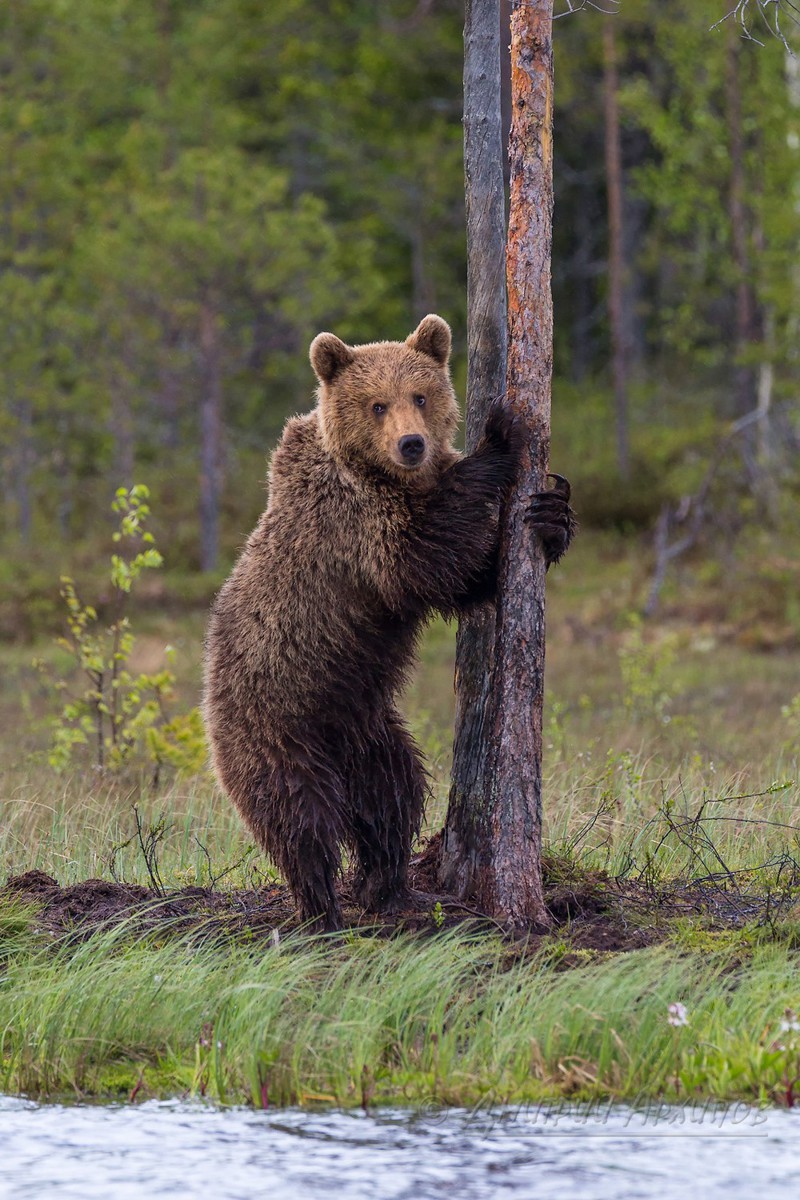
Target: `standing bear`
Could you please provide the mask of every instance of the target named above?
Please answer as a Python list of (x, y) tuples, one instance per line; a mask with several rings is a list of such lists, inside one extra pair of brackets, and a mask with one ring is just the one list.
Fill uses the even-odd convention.
[[(213, 606), (207, 639), (204, 709), (216, 775), (258, 841), (290, 884), (302, 919), (332, 930), (342, 922), (335, 887), (344, 847), (356, 862), (355, 895), (365, 910), (388, 913), (409, 906), (407, 871), (412, 841), (420, 826), (427, 781), (420, 755), (394, 704), (412, 662), (418, 632), (432, 612), (452, 615), (493, 596), (500, 504), (515, 475), (521, 434), (513, 416), (495, 407), (475, 453), (463, 458), (451, 445), (460, 416), (448, 369), (452, 333), (444, 320), (429, 314), (405, 341), (349, 346), (329, 332), (316, 336), (309, 354), (320, 385), (316, 410), (289, 420), (271, 462), (268, 505)], [(533, 498), (530, 518), (552, 563), (565, 552), (574, 529), (566, 485)]]

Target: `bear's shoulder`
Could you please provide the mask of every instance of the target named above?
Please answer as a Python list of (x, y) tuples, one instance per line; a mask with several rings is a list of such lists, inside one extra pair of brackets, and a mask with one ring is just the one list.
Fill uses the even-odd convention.
[(286, 422), (276, 453), (282, 451), (288, 456), (305, 456), (321, 454), (323, 450), (317, 409), (308, 413), (292, 417)]
[(309, 474), (324, 468), (329, 458), (323, 447), (317, 412), (313, 412), (290, 418), (285, 425), (281, 438), (271, 458), (269, 476), (270, 491), (292, 480), (300, 480)]

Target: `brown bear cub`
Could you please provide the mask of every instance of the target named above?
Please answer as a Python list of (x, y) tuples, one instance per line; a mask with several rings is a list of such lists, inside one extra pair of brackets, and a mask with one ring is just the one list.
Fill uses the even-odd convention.
[[(289, 420), (271, 463), (268, 506), (213, 607), (207, 639), (205, 717), (217, 776), (263, 849), (271, 856), (293, 891), (302, 918), (334, 930), (341, 920), (335, 885), (345, 847), (356, 862), (355, 896), (369, 912), (393, 912), (409, 905), (407, 871), (411, 846), (422, 816), (427, 781), (419, 753), (394, 704), (412, 660), (418, 631), (433, 611), (452, 615), (493, 596), (499, 505), (515, 474), (520, 435), (510, 414), (494, 409), (475, 453), (463, 458), (451, 445), (460, 415), (449, 376), (450, 328), (441, 318), (430, 314), (403, 343), (384, 342), (352, 347), (328, 332), (315, 337), (309, 355), (320, 384), (315, 411)], [(567, 549), (574, 525), (566, 487), (534, 497), (530, 517), (552, 563)]]

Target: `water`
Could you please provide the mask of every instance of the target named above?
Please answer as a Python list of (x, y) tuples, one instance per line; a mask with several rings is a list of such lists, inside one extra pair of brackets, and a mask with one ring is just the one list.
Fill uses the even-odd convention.
[(375, 1114), (332, 1112), (221, 1110), (183, 1102), (147, 1102), (137, 1106), (46, 1106), (0, 1097), (0, 1197), (16, 1200), (129, 1200), (163, 1196), (175, 1200), (248, 1200), (261, 1196), (274, 1200), (417, 1200), (552, 1197), (591, 1200), (680, 1200), (692, 1195), (729, 1200), (774, 1200), (800, 1197), (800, 1113), (781, 1111), (758, 1112), (743, 1106), (726, 1110), (653, 1107), (643, 1113), (617, 1106), (588, 1114), (572, 1108), (497, 1109), (486, 1112), (451, 1110), (414, 1115), (399, 1109)]

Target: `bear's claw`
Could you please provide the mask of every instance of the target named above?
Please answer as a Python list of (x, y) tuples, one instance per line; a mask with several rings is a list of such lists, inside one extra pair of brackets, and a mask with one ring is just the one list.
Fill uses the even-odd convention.
[(529, 506), (524, 518), (525, 522), (533, 526), (541, 541), (547, 567), (559, 562), (567, 550), (577, 530), (577, 520), (569, 503), (571, 496), (571, 486), (566, 478), (555, 473), (548, 473), (548, 478), (553, 478), (556, 482), (553, 488), (547, 491), (535, 493), (531, 498)]
[(517, 457), (521, 449), (523, 435), (520, 421), (514, 412), (499, 401), (495, 401), (489, 410), (484, 429), (483, 440), (487, 447), (509, 453)]
[(544, 493), (544, 495), (554, 494), (560, 496), (568, 504), (571, 497), (571, 486), (568, 480), (564, 476), (552, 472), (548, 472), (546, 477), (556, 480), (555, 486), (548, 493)]

